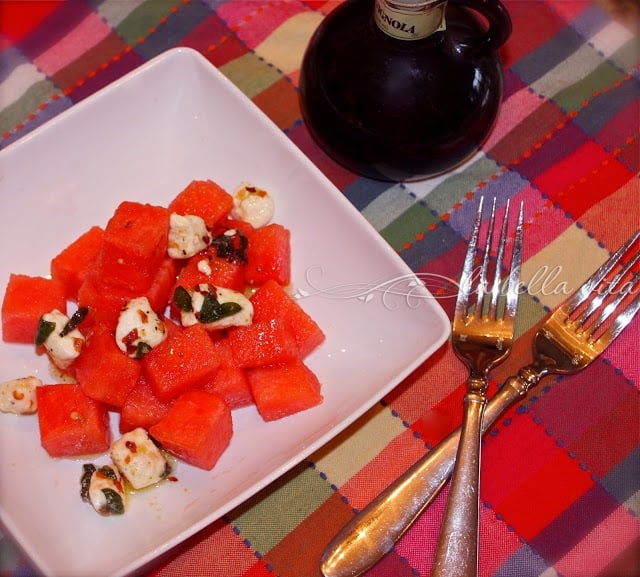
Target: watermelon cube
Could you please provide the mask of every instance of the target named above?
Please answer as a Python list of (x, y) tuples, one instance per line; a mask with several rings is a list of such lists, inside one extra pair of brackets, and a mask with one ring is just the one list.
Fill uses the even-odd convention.
[(233, 197), (217, 184), (210, 180), (194, 180), (174, 198), (168, 207), (170, 213), (176, 213), (180, 215), (193, 215), (201, 217), (210, 231), (220, 220), (227, 216), (233, 207)]
[(108, 284), (135, 292), (139, 296), (150, 287), (158, 269), (167, 255), (169, 224), (169, 212), (166, 208), (124, 200), (117, 208), (105, 228), (103, 244), (97, 262), (97, 274), (103, 284)]
[(118, 348), (113, 333), (103, 325), (96, 325), (90, 333), (81, 354), (74, 362), (75, 376), (83, 391), (87, 396), (113, 407), (122, 407), (129, 393), (137, 383), (141, 372), (141, 366), (139, 361), (129, 357)]
[(94, 226), (78, 238), (52, 259), (50, 267), (52, 277), (60, 281), (64, 286), (67, 299), (76, 301), (79, 288), (94, 264), (101, 249), (104, 232), (100, 226)]
[(320, 391), (321, 387), (317, 377), (302, 361), (298, 360), (287, 364), (256, 368), (247, 371), (247, 376), (257, 409), (265, 421), (273, 421), (313, 407), (319, 405), (323, 399)]
[(38, 417), (41, 445), (53, 457), (75, 457), (101, 453), (108, 450), (110, 445), (110, 432), (106, 405), (86, 396), (79, 385), (64, 383), (38, 386), (36, 390), (38, 405)]
[(245, 271), (245, 278), (247, 283), (254, 286), (258, 286), (271, 279), (284, 286), (290, 284), (291, 274), (291, 262), (290, 231), (278, 223), (272, 223), (254, 231), (250, 237), (247, 252), (247, 265)]
[(56, 309), (63, 313), (66, 313), (67, 300), (65, 294), (65, 287), (59, 280), (36, 276), (31, 276), (11, 273), (1, 307), (2, 325), (2, 338), (6, 342), (33, 344), (40, 318), (44, 314)]
[(210, 382), (206, 383), (202, 389), (211, 392), (216, 393), (222, 397), (232, 409), (234, 409), (252, 404), (253, 398), (248, 383), (245, 371), (237, 366), (234, 359), (231, 346), (227, 339), (222, 338), (213, 342), (220, 356), (221, 362), (220, 367)]
[(160, 421), (167, 413), (171, 405), (171, 401), (164, 402), (159, 400), (155, 395), (151, 387), (142, 374), (139, 381), (131, 390), (128, 394), (120, 411), (119, 429), (120, 433), (125, 433), (140, 427), (147, 430), (153, 425)]
[(267, 280), (250, 298), (254, 308), (254, 322), (278, 318), (283, 318), (295, 338), (301, 358), (305, 357), (325, 340), (325, 335), (319, 326), (309, 314), (289, 295), (285, 289), (273, 280)]
[(179, 395), (192, 388), (199, 387), (211, 380), (219, 368), (221, 363), (220, 356), (206, 330), (202, 325), (198, 324), (181, 330), (171, 331), (163, 342), (156, 346), (142, 358), (142, 365), (144, 374), (156, 396), (162, 401), (167, 401)]
[(250, 368), (268, 365), (286, 363), (300, 358), (295, 339), (283, 319), (276, 318), (265, 321), (254, 322), (250, 325), (231, 327), (228, 332), (228, 338), (236, 365), (241, 368)]
[(207, 470), (212, 469), (230, 443), (233, 431), (232, 417), (230, 408), (222, 398), (215, 394), (200, 390), (192, 390), (184, 393), (177, 398), (164, 418), (150, 427), (149, 433), (165, 449), (191, 465)]

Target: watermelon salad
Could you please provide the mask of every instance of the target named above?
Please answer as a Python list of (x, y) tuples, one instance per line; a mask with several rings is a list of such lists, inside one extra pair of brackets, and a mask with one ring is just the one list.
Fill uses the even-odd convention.
[[(94, 225), (53, 258), (47, 276), (10, 275), (2, 303), (2, 334), (4, 342), (34, 344), (34, 353), (49, 356), (54, 382), (44, 383), (34, 375), (17, 375), (15, 379), (0, 384), (0, 412), (37, 416), (41, 446), (54, 458), (76, 458), (109, 453), (111, 463), (99, 467), (87, 462), (79, 473), (81, 497), (103, 515), (120, 514), (126, 511), (127, 487), (138, 490), (172, 478), (171, 457), (210, 471), (231, 442), (233, 431), (232, 410), (254, 404), (264, 421), (273, 421), (321, 404), (321, 384), (304, 359), (326, 339), (321, 328), (290, 294), (291, 231), (273, 221), (273, 198), (263, 189), (243, 183), (231, 194), (211, 180), (194, 180), (165, 207), (130, 201), (120, 203), (104, 227)], [(110, 431), (109, 412), (119, 412), (118, 431)]]

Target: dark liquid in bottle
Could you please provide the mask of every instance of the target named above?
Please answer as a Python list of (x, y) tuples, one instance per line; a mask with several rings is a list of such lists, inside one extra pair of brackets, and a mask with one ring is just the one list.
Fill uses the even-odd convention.
[(352, 0), (336, 8), (321, 24), (309, 44), (301, 71), (300, 86), (302, 111), (311, 134), (328, 153), (347, 168), (375, 179), (390, 180), (409, 180), (430, 177), (451, 169), (475, 153), (493, 127), (502, 95), (502, 73), (500, 60), (494, 53), (482, 54), (468, 48), (469, 41), (484, 31), (483, 27), (470, 11), (449, 4), (446, 13), (447, 29), (420, 40), (401, 40), (390, 37), (379, 29), (373, 20), (374, 0)]

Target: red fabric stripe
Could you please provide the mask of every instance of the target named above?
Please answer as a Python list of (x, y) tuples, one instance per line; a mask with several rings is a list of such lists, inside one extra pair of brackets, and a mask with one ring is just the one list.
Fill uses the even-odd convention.
[(18, 42), (34, 29), (48, 16), (65, 3), (64, 0), (32, 1), (25, 2), (24, 0), (3, 0), (0, 4), (0, 30), (14, 42)]

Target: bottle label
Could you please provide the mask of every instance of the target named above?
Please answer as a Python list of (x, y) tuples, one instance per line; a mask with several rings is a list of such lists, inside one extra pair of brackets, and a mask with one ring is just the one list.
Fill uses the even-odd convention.
[(416, 40), (424, 38), (438, 31), (446, 30), (445, 16), (446, 0), (425, 0), (418, 2), (407, 0), (402, 1), (382, 0), (376, 0), (375, 9), (375, 22), (380, 29), (390, 36), (404, 40)]

